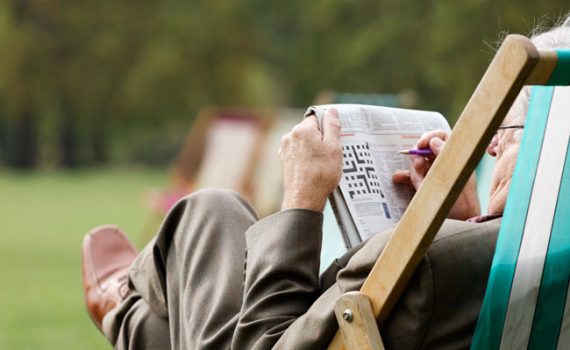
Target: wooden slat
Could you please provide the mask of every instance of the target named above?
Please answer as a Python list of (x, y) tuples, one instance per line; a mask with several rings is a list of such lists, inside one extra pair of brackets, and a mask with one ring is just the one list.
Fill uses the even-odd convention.
[(195, 181), (205, 148), (207, 136), (207, 131), (212, 123), (214, 112), (209, 108), (201, 111), (195, 119), (189, 133), (188, 133), (182, 146), (174, 162), (171, 177), (171, 186), (176, 188), (185, 187), (189, 187), (189, 184)]
[(528, 85), (545, 85), (549, 80), (556, 66), (558, 58), (556, 51), (539, 51), (539, 59), (531, 74), (529, 76), (525, 84)]
[[(511, 35), (506, 38), (461, 115), (446, 146), (436, 160), (422, 186), (413, 199), (383, 252), (373, 267), (361, 290), (370, 298), (374, 314), (380, 325), (384, 322), (432, 241), (456, 199), (481, 158), (496, 129), (501, 123), (538, 60), (539, 53), (527, 37), (516, 35)], [(345, 349), (341, 335), (337, 332), (328, 349)]]
[(384, 350), (384, 348), (379, 331), (368, 297), (360, 292), (349, 292), (340, 297), (335, 304), (335, 313), (347, 350)]

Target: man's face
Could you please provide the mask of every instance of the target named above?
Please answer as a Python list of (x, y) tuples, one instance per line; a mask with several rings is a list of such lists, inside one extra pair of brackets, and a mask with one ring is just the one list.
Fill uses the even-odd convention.
[[(505, 130), (499, 130), (489, 145), (487, 149), (488, 154), (496, 158), (496, 163), (492, 178), (488, 210), (488, 214), (502, 214), (504, 210), (519, 149), (520, 143), (515, 137), (515, 131), (510, 128)], [(508, 116), (502, 125), (510, 125)]]

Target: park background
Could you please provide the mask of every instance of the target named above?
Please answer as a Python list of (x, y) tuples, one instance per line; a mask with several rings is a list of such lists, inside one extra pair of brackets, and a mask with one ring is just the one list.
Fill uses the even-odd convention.
[(567, 1), (491, 0), (456, 1), (368, 0), (330, 0), (271, 2), (256, 0), (232, 1), (226, 0), (181, 2), (149, 0), (105, 2), (93, 0), (4, 0), (0, 2), (0, 288), (0, 349), (101, 349), (110, 348), (88, 318), (83, 301), (80, 266), (80, 247), (84, 233), (103, 222), (120, 224), (140, 248), (147, 240), (148, 209), (142, 204), (145, 191), (165, 185), (170, 166), (198, 112), (206, 106), (226, 106), (250, 108), (292, 107), (306, 108), (324, 88), (342, 92), (395, 94), (413, 90), (416, 108), (441, 111), (453, 123), (475, 87), (505, 32), (528, 34), (538, 25), (548, 27), (570, 10)]

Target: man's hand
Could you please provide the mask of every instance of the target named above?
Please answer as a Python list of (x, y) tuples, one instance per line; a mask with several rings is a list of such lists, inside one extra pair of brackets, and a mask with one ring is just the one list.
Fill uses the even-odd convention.
[[(423, 182), (435, 159), (444, 147), (449, 136), (447, 132), (440, 130), (434, 130), (423, 135), (416, 144), (416, 148), (431, 148), (434, 154), (429, 156), (423, 156), (411, 155), (412, 166), (410, 170), (397, 171), (393, 175), (393, 180), (395, 183), (408, 184), (418, 190)], [(451, 210), (448, 217), (452, 219), (465, 220), (480, 215), (480, 207), (477, 195), (475, 177), (472, 175), (465, 186)]]
[(339, 183), (342, 172), (342, 149), (340, 141), (340, 124), (337, 111), (333, 109), (328, 109), (323, 118), (322, 133), (319, 129), (316, 117), (312, 116), (306, 118), (293, 128), (291, 132), (283, 136), (279, 152), (281, 161), (284, 189), (284, 197), (281, 209), (289, 209), (300, 208), (323, 212), (327, 197)]
[(423, 134), (416, 144), (415, 148), (431, 148), (434, 154), (433, 155), (425, 156), (412, 155), (410, 156), (412, 164), (410, 170), (402, 170), (398, 171), (393, 174), (393, 181), (397, 183), (408, 184), (412, 186), (417, 190), (419, 189), (433, 162), (442, 149), (448, 138), (448, 133), (442, 130), (436, 130)]

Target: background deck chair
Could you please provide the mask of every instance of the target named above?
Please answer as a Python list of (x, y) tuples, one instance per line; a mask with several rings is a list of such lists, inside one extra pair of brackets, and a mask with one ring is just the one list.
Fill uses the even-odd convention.
[(153, 210), (161, 215), (165, 214), (176, 201), (185, 195), (195, 190), (206, 187), (215, 187), (231, 189), (238, 192), (246, 198), (251, 198), (252, 192), (251, 173), (260, 155), (261, 146), (264, 140), (270, 121), (266, 114), (260, 111), (232, 108), (218, 108), (210, 107), (201, 111), (197, 117), (174, 163), (168, 183), (164, 189), (150, 200)]
[(259, 217), (260, 218), (270, 215), (280, 210), (283, 197), (281, 166), (278, 155), (278, 151), (281, 145), (281, 138), (302, 120), (305, 110), (301, 109), (287, 108), (282, 108), (271, 111), (268, 120), (268, 130), (255, 167), (250, 168), (253, 172), (250, 177), (254, 186), (252, 189), (252, 201)]
[(173, 164), (170, 176), (166, 185), (162, 189), (146, 192), (144, 200), (151, 212), (148, 219), (143, 228), (143, 236), (152, 238), (164, 216), (173, 205), (184, 196), (192, 192), (205, 187), (214, 187), (230, 189), (240, 193), (244, 198), (251, 199), (253, 191), (253, 186), (251, 174), (257, 163), (271, 118), (264, 111), (234, 108), (223, 108), (209, 107), (202, 110), (196, 118)]
[[(514, 100), (524, 85), (568, 85), (570, 81), (570, 52), (552, 51), (539, 52), (527, 38), (513, 34), (505, 40), (464, 110), (454, 129), (446, 147), (434, 163), (432, 169), (395, 230), (391, 239), (371, 271), (360, 292), (347, 293), (338, 300), (335, 311), (340, 328), (328, 349), (384, 349), (378, 332), (435, 236), (447, 214)], [(473, 340), (472, 348), (556, 348), (568, 348), (570, 333), (566, 302), (570, 269), (569, 257), (570, 227), (563, 214), (567, 215), (570, 205), (570, 161), (566, 163), (570, 133), (568, 88), (557, 88), (555, 95), (563, 94), (549, 110), (565, 109), (566, 114), (559, 118), (546, 118), (548, 114), (528, 119), (528, 123), (543, 123), (536, 131), (545, 130), (549, 141), (543, 143), (542, 151), (536, 149), (536, 135), (525, 135), (521, 151), (530, 151), (530, 155), (522, 156), (536, 161), (518, 162), (515, 176), (527, 185), (546, 183), (550, 189), (538, 188), (542, 196), (550, 196), (548, 203), (535, 199), (528, 204), (534, 214), (525, 220), (529, 233), (539, 226), (538, 234), (520, 236), (522, 220), (512, 218), (521, 211), (522, 200), (510, 201), (507, 207), (483, 307)], [(554, 91), (551, 87), (534, 94), (532, 109), (546, 110)], [(563, 180), (544, 179), (532, 181), (528, 175), (531, 165), (540, 178), (545, 166), (550, 174)], [(515, 267), (518, 249), (511, 244), (519, 240), (521, 263)], [(521, 190), (512, 196), (530, 196), (530, 192)], [(551, 279), (550, 288), (540, 284), (541, 279)], [(525, 250), (529, 250), (532, 262), (525, 260)], [(552, 232), (549, 239), (539, 233)], [(552, 126), (551, 122), (561, 122), (562, 126)], [(542, 254), (538, 252), (537, 246), (542, 246)]]

